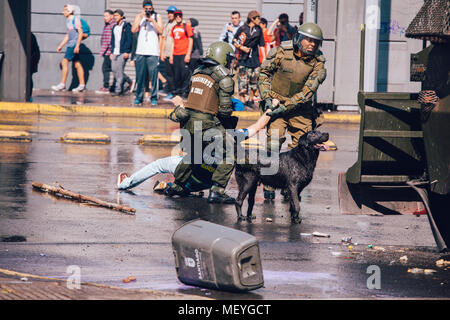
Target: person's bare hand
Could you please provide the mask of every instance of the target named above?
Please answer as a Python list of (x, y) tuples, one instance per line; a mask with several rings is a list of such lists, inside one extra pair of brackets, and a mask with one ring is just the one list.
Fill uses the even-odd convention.
[(78, 46), (77, 45), (74, 49), (74, 53), (77, 54), (79, 54), (80, 50), (80, 47)]
[(277, 99), (272, 99), (272, 103), (274, 110), (280, 103), (281, 102)]
[(233, 32), (234, 32), (234, 27), (232, 25), (228, 25), (227, 28), (228, 31)]
[(184, 107), (184, 102), (182, 98), (183, 97), (181, 97), (177, 95), (178, 96), (173, 97), (170, 101), (176, 106), (180, 106)]

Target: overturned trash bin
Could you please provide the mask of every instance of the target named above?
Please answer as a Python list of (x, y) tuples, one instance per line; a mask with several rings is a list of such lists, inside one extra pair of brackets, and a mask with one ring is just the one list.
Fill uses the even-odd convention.
[(258, 242), (255, 237), (244, 232), (205, 221), (201, 220), (194, 220), (183, 225), (172, 235), (172, 245), (175, 258), (175, 262), (178, 279), (185, 284), (229, 291), (248, 291), (260, 288), (264, 283)]

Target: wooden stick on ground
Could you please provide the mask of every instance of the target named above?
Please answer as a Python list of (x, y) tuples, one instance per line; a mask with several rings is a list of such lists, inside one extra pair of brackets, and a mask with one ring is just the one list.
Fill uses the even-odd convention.
[(41, 191), (53, 194), (57, 196), (68, 198), (75, 201), (92, 203), (96, 205), (114, 210), (119, 211), (130, 214), (134, 214), (136, 210), (133, 208), (128, 207), (112, 203), (110, 203), (91, 197), (82, 195), (65, 189), (52, 186), (38, 182), (32, 182), (32, 187)]

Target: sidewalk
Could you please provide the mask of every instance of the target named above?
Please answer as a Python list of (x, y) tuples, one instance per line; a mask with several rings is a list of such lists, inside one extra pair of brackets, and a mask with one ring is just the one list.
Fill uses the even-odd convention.
[[(118, 97), (112, 97), (107, 94), (96, 94), (95, 91), (87, 91), (82, 93), (62, 92), (53, 92), (50, 90), (35, 90), (33, 93), (33, 103), (17, 102), (0, 102), (0, 113), (34, 114), (53, 115), (72, 115), (95, 116), (143, 117), (150, 118), (167, 118), (173, 109), (173, 104), (160, 98), (157, 107), (151, 107), (149, 103), (145, 103), (141, 106), (132, 106), (134, 95), (129, 95)], [(349, 123), (360, 123), (360, 114), (353, 112), (334, 112), (324, 112), (324, 117), (326, 122)], [(247, 109), (249, 110), (236, 112), (234, 114), (244, 120), (257, 120), (261, 114), (257, 110)]]
[(20, 273), (8, 270), (0, 269), (0, 301), (3, 300), (204, 300), (205, 298), (198, 296), (175, 293), (170, 293), (159, 291), (140, 289), (127, 289), (109, 286), (93, 283), (81, 283), (79, 288), (70, 289), (67, 284), (66, 280), (43, 277)]

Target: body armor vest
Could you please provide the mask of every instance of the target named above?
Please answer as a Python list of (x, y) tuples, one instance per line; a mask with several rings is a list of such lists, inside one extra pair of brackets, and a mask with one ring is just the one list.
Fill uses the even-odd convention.
[(272, 86), (272, 90), (276, 93), (282, 96), (287, 97), (291, 97), (297, 93), (301, 92), (302, 89), (309, 75), (313, 71), (313, 67), (301, 59), (297, 60), (294, 56), (293, 50), (284, 50), (284, 56), (281, 61), (281, 64), (278, 69), (275, 73), (273, 77)]
[(191, 79), (191, 86), (187, 101), (185, 107), (191, 109), (201, 112), (210, 114), (215, 115), (218, 113), (219, 101), (218, 95), (216, 89), (216, 82), (210, 75), (198, 73), (193, 75)]

